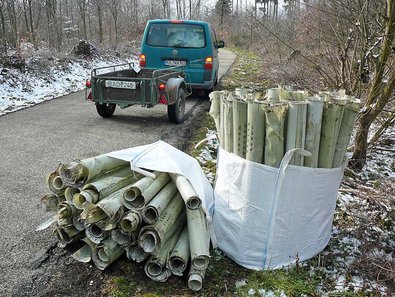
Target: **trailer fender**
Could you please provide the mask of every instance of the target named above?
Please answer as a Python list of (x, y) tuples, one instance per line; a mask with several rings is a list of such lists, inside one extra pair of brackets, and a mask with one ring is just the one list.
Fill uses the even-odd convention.
[(184, 79), (180, 77), (176, 78), (170, 78), (168, 79), (166, 84), (165, 95), (167, 99), (169, 105), (172, 105), (176, 103), (178, 95), (178, 91), (180, 87), (185, 89), (186, 91), (186, 85)]

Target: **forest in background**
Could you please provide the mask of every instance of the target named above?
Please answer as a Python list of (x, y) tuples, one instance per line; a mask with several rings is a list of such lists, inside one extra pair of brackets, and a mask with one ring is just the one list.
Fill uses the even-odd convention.
[(395, 51), (394, 39), (395, 33), (395, 0), (257, 0), (253, 1), (241, 0), (152, 0), (148, 1), (136, 0), (0, 0), (0, 58), (14, 53), (33, 54), (40, 50), (45, 49), (55, 56), (65, 52), (69, 53), (79, 40), (85, 39), (99, 48), (115, 52), (138, 52), (141, 36), (147, 20), (161, 18), (191, 19), (208, 21), (213, 24), (220, 39), (224, 39), (228, 45), (250, 49), (261, 56), (264, 62), (262, 71), (267, 79), (269, 85), (288, 84), (311, 91), (345, 89), (347, 94), (354, 95), (362, 99), (363, 107), (359, 118), (353, 149), (352, 167), (359, 170), (364, 165), (368, 149), (378, 141), (385, 130), (394, 125)]
[(214, 9), (209, 0), (152, 0), (148, 1), (138, 0), (47, 0), (43, 1), (33, 0), (0, 0), (0, 21), (1, 43), (0, 54), (6, 54), (9, 49), (18, 49), (24, 41), (33, 44), (35, 48), (46, 47), (56, 51), (60, 51), (73, 46), (81, 39), (88, 40), (98, 46), (117, 48), (140, 37), (144, 29), (147, 20), (151, 19), (164, 18), (205, 20), (211, 17)]

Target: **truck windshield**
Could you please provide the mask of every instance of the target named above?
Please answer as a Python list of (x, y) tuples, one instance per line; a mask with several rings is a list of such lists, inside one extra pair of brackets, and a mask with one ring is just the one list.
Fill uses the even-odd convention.
[(203, 26), (199, 25), (174, 23), (155, 23), (150, 25), (147, 36), (146, 40), (146, 44), (151, 46), (166, 47), (189, 48), (203, 48), (206, 46), (205, 41), (205, 34)]

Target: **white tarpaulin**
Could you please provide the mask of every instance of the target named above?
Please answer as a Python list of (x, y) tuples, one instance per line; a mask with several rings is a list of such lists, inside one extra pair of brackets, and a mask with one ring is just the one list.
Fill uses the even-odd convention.
[(266, 269), (279, 268), (293, 263), (311, 258), (325, 248), (329, 241), (339, 185), (343, 176), (344, 167), (329, 169), (312, 168), (288, 165), (293, 153), (300, 150), (292, 150), (284, 156), (279, 169), (249, 161), (220, 149), (217, 168), (217, 177), (215, 187), (215, 210), (213, 218), (213, 224), (218, 246), (231, 258), (240, 265), (252, 269)]
[(163, 141), (157, 141), (157, 142), (150, 144), (113, 152), (107, 154), (108, 156), (127, 161), (131, 163), (131, 169), (144, 174), (149, 174), (149, 172), (144, 172), (144, 169), (148, 170), (166, 172), (183, 175), (192, 185), (202, 202), (202, 206), (206, 213), (207, 218), (210, 222), (212, 211), (213, 213), (214, 199), (213, 190), (205, 175), (196, 159), (184, 153)]

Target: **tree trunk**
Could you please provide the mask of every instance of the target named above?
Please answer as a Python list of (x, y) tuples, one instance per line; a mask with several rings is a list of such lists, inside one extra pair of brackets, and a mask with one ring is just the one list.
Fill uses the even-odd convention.
[(9, 17), (11, 29), (10, 34), (10, 42), (13, 47), (17, 48), (18, 46), (18, 32), (16, 15), (15, 6), (15, 2), (13, 1), (8, 1), (7, 4), (7, 6)]
[(27, 5), (26, 0), (24, 0), (22, 1), (23, 11), (24, 19), (26, 28), (26, 32), (29, 33), (30, 30), (29, 29), (28, 15), (27, 10)]
[(29, 22), (31, 37), (31, 42), (34, 46), (37, 51), (36, 39), (35, 36), (35, 32), (33, 18), (32, 5), (32, 1), (30, 0), (28, 0), (28, 6)]
[[(196, 9), (196, 14), (197, 12), (196, 19), (199, 20), (200, 20), (200, 14), (201, 4), (201, 0), (197, 0)], [(232, 2), (232, 8), (233, 6), (233, 0)]]
[(367, 139), (368, 139), (369, 130), (372, 120), (372, 116), (365, 116), (363, 119), (362, 115), (359, 121), (357, 130), (355, 138), (355, 144), (352, 159), (350, 162), (350, 167), (354, 169), (358, 170), (362, 169), (366, 161), (366, 156), (368, 145)]
[(99, 33), (98, 31), (99, 37), (99, 41), (101, 45), (103, 42), (103, 19), (102, 4), (101, 0), (99, 0), (96, 2), (97, 6), (98, 23), (98, 27)]
[(0, 40), (2, 42), (4, 55), (7, 55), (7, 41), (6, 34), (5, 19), (3, 9), (3, 3), (0, 2), (0, 14), (1, 28), (1, 32), (2, 34)]
[(356, 134), (354, 150), (350, 166), (357, 170), (361, 170), (366, 162), (366, 157), (368, 145), (368, 137), (369, 129), (372, 123), (381, 112), (389, 101), (395, 87), (395, 70), (393, 66), (387, 76), (389, 78), (387, 83), (384, 82), (384, 74), (387, 68), (387, 62), (391, 52), (391, 47), (394, 39), (395, 23), (395, 0), (387, 0), (387, 18), (385, 18), (385, 30), (382, 44), (380, 49), (379, 58), (372, 84), (370, 88), (367, 100), (365, 104), (364, 110), (359, 119), (359, 123)]
[(163, 18), (169, 18), (168, 15), (168, 0), (162, 0), (163, 12)]
[(47, 25), (48, 25), (47, 30), (48, 38), (48, 42), (51, 48), (55, 47), (54, 46), (54, 30), (51, 29), (54, 27), (54, 24), (52, 16), (52, 1), (50, 0), (46, 0), (46, 7)]
[(180, 0), (176, 0), (176, 5), (177, 19), (180, 19)]
[(88, 40), (87, 33), (86, 14), (86, 0), (78, 0), (78, 7), (80, 18), (82, 25), (82, 38), (86, 40)]
[(112, 0), (110, 4), (110, 10), (114, 23), (115, 36), (115, 40), (116, 46), (118, 43), (118, 14), (119, 2), (116, 0)]
[(138, 11), (138, 2), (137, 0), (133, 0), (134, 6), (133, 14), (134, 18), (134, 24), (137, 30), (139, 30), (139, 26)]

